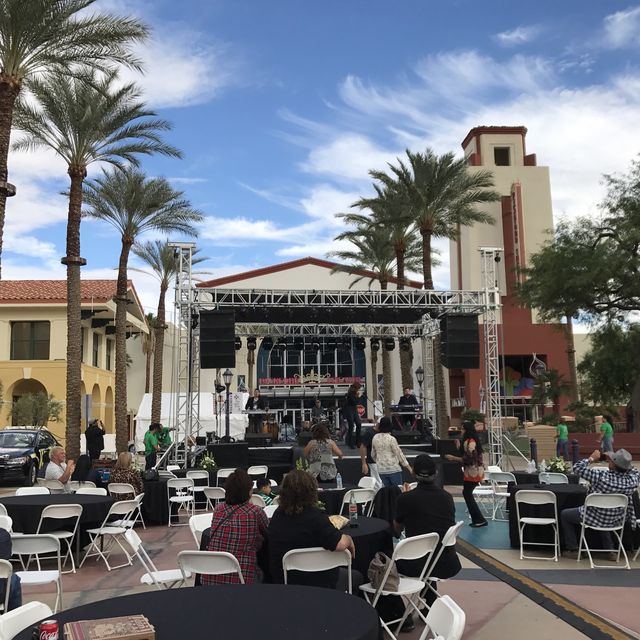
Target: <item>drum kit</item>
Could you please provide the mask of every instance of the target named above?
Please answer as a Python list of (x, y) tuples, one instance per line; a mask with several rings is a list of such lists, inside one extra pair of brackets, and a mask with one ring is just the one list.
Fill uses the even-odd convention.
[(279, 431), (280, 431), (276, 416), (267, 414), (265, 418), (262, 422), (261, 431), (264, 434), (270, 434), (272, 442), (278, 442), (279, 438)]

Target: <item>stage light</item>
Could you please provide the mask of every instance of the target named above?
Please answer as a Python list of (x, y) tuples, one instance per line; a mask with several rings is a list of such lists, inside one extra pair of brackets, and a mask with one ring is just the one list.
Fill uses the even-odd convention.
[(361, 337), (357, 337), (354, 341), (354, 345), (356, 350), (362, 351), (366, 348), (366, 343), (365, 339)]
[(304, 348), (304, 340), (302, 337), (298, 336), (294, 338), (294, 349), (297, 350), (302, 351)]
[(409, 351), (411, 348), (411, 340), (405, 337), (400, 339), (399, 343), (400, 345), (400, 349), (403, 351)]
[(275, 348), (281, 351), (283, 351), (287, 349), (287, 343), (286, 338), (282, 337), (280, 338), (279, 338), (275, 346)]
[(262, 343), (261, 345), (264, 350), (266, 350), (270, 351), (273, 347), (273, 339), (269, 336), (263, 338)]
[(379, 338), (372, 338), (370, 339), (370, 343), (371, 351), (378, 352), (380, 347), (380, 342)]
[(384, 340), (384, 346), (387, 351), (393, 351), (395, 348), (395, 339), (392, 337), (386, 337)]
[(251, 351), (255, 350), (257, 345), (257, 340), (255, 336), (251, 336), (247, 338), (247, 348), (250, 352)]
[(235, 343), (235, 350), (238, 351), (242, 348), (242, 341), (240, 337), (236, 335), (234, 345)]
[(316, 351), (320, 351), (321, 347), (321, 343), (319, 338), (315, 337), (314, 339), (313, 337), (311, 344), (311, 348)]

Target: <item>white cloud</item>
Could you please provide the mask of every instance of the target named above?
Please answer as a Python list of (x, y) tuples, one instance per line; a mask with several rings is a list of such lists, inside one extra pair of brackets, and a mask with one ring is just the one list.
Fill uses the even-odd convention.
[(495, 35), (494, 38), (498, 43), (504, 46), (509, 47), (525, 44), (534, 40), (537, 38), (541, 31), (538, 26), (519, 26), (514, 29), (501, 32)]
[(640, 6), (636, 6), (611, 14), (605, 17), (604, 22), (604, 44), (609, 47), (614, 48), (622, 48), (640, 45)]
[(288, 242), (303, 241), (308, 234), (304, 225), (288, 227), (279, 226), (270, 220), (256, 220), (242, 216), (226, 218), (214, 217), (209, 216), (205, 221), (200, 231), (200, 237), (205, 239), (218, 246), (242, 246), (260, 241)]
[(209, 181), (207, 178), (199, 177), (170, 177), (166, 179), (173, 184), (179, 184), (190, 185), (207, 183)]

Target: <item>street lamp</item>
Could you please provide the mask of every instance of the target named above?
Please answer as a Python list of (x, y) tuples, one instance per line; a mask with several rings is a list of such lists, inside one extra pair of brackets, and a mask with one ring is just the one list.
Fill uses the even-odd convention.
[(231, 442), (230, 431), (230, 409), (229, 405), (230, 391), (230, 387), (233, 376), (231, 371), (228, 367), (222, 375), (223, 380), (226, 388), (226, 400), (225, 405), (226, 409), (225, 418), (225, 433), (224, 442), (228, 443)]
[(415, 370), (415, 374), (420, 390), (420, 402), (422, 413), (422, 420), (423, 430), (427, 427), (427, 417), (425, 404), (423, 391), (424, 375), (424, 369), (420, 366)]

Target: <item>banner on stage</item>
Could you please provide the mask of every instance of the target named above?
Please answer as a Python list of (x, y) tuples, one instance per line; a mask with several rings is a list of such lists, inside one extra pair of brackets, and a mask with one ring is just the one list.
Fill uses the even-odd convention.
[(287, 378), (258, 378), (259, 385), (278, 386), (293, 386), (316, 385), (350, 385), (355, 382), (364, 383), (363, 377), (333, 377), (328, 374), (322, 375), (316, 373), (312, 370), (309, 374), (305, 374), (302, 376), (297, 375)]

